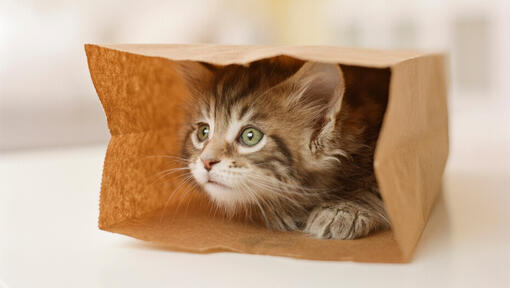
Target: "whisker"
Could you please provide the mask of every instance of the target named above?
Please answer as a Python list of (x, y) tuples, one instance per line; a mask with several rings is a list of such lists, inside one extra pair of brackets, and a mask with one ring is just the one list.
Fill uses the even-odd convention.
[(170, 159), (176, 161), (180, 161), (183, 163), (190, 163), (191, 161), (192, 160), (188, 159), (178, 156), (172, 155), (148, 155), (143, 158), (163, 158)]
[(300, 195), (300, 193), (294, 192), (291, 190), (297, 190), (304, 193), (312, 193), (316, 194), (323, 193), (328, 193), (334, 190), (333, 189), (315, 188), (300, 187), (300, 186), (289, 184), (281, 181), (277, 179), (270, 179), (272, 180), (268, 182), (267, 177), (262, 177), (257, 175), (253, 175), (247, 174), (246, 177), (248, 177), (254, 180), (264, 182), (268, 184), (273, 184), (272, 181), (276, 185), (282, 186), (286, 188), (289, 188), (289, 190), (286, 190), (287, 193)]
[(189, 175), (192, 173), (188, 171), (184, 173), (181, 171), (188, 170), (190, 169), (186, 168), (185, 169), (173, 171), (166, 170), (162, 172), (157, 173), (156, 175), (159, 174), (161, 174), (154, 180), (148, 185), (152, 185), (159, 182), (161, 180), (170, 175), (178, 173), (177, 178), (181, 177), (183, 175)]
[[(196, 183), (192, 181), (190, 186), (188, 185), (187, 184), (187, 189), (183, 192), (180, 198), (178, 205), (176, 209), (178, 209), (181, 207), (182, 203), (182, 202), (186, 200), (186, 196), (189, 192), (194, 190), (196, 187)], [(191, 202), (191, 198), (189, 197), (188, 197), (184, 211), (186, 217), (189, 209), (189, 206)]]
[(166, 201), (161, 213), (160, 218), (160, 222), (161, 224), (164, 214), (164, 212), (167, 208), (170, 201), (178, 192), (181, 187), (188, 181), (193, 177), (190, 172), (189, 176), (188, 174), (185, 179), (181, 181), (181, 182), (176, 189), (172, 191)]
[(256, 194), (252, 193), (251, 190), (246, 184), (242, 183), (241, 183), (244, 187), (248, 194), (254, 201), (257, 206), (261, 212), (263, 216), (266, 223), (267, 225), (269, 222), (269, 221), (264, 210), (265, 210), (261, 205), (257, 197), (256, 198)]
[(157, 175), (159, 179), (179, 172), (188, 170), (189, 172), (189, 168), (185, 167), (187, 168), (179, 168), (163, 170), (163, 171), (157, 173), (155, 176)]
[(190, 190), (189, 186), (185, 184), (189, 184), (191, 180), (192, 182), (193, 177), (191, 176), (192, 177), (187, 177), (181, 185), (176, 190), (176, 192), (183, 188), (184, 187), (188, 187), (188, 188), (186, 191), (185, 189), (183, 193), (179, 193), (181, 194), (179, 198), (179, 202), (177, 203), (176, 210), (180, 209), (182, 204), (185, 199), (183, 194), (187, 194), (185, 193)]

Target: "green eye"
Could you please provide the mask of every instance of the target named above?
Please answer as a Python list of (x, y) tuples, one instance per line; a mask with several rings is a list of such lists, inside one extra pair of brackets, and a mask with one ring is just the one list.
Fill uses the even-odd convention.
[(202, 142), (208, 138), (209, 133), (210, 129), (208, 124), (201, 124), (198, 129), (197, 132), (197, 137), (200, 142)]
[(240, 142), (245, 145), (248, 146), (253, 146), (260, 142), (260, 141), (263, 137), (264, 134), (260, 131), (255, 128), (251, 127), (250, 127), (243, 130), (240, 136)]

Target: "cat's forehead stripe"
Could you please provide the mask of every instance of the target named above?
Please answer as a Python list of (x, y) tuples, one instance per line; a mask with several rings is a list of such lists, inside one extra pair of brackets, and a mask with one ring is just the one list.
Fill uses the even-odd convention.
[(235, 141), (243, 126), (247, 125), (249, 118), (252, 114), (248, 106), (244, 106), (243, 108), (239, 109), (239, 107), (232, 107), (232, 113), (230, 118), (225, 119), (228, 125), (227, 133), (225, 138), (228, 143), (231, 143)]
[(244, 105), (241, 109), (239, 114), (238, 119), (243, 119), (245, 115), (248, 111), (249, 110), (249, 106), (248, 105)]
[(257, 112), (250, 114), (250, 121), (257, 121), (266, 119), (269, 116), (265, 113), (260, 112)]

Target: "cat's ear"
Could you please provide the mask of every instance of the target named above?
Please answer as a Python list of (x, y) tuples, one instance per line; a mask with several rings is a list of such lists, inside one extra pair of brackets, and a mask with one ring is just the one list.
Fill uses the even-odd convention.
[(211, 65), (199, 62), (193, 61), (177, 61), (176, 64), (176, 71), (180, 74), (184, 81), (186, 86), (192, 94), (200, 95), (211, 89), (212, 84), (213, 86), (213, 81), (214, 71), (215, 67)]
[(285, 85), (292, 91), (287, 97), (288, 104), (295, 110), (306, 115), (308, 119), (313, 119), (313, 124), (316, 131), (311, 140), (322, 142), (322, 138), (331, 136), (335, 126), (336, 117), (340, 111), (345, 88), (343, 74), (339, 65), (335, 64), (312, 62), (306, 62), (297, 72), (286, 81)]

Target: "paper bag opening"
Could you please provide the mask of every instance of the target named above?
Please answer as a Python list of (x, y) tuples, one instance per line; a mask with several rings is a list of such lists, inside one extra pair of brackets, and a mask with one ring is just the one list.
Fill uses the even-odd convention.
[[(85, 45), (91, 77), (106, 114), (112, 137), (106, 154), (101, 189), (99, 225), (101, 229), (157, 243), (170, 249), (197, 252), (231, 251), (245, 253), (276, 255), (318, 260), (348, 260), (364, 262), (405, 262), (410, 260), (441, 185), (441, 180), (448, 152), (448, 135), (444, 65), (442, 55), (405, 51), (382, 51), (349, 49), (333, 47), (286, 47), (191, 45)], [(374, 166), (381, 193), (393, 226), (392, 230), (379, 233), (357, 240), (319, 240), (298, 232), (279, 232), (237, 221), (229, 221), (212, 213), (207, 199), (174, 177), (169, 177), (162, 181), (154, 181), (154, 175), (177, 164), (160, 155), (179, 155), (182, 142), (177, 132), (186, 116), (181, 106), (188, 95), (183, 82), (175, 70), (174, 61), (184, 60), (205, 62), (218, 65), (241, 64), (282, 55), (295, 59), (342, 64), (342, 69), (351, 71), (359, 93), (370, 93), (369, 87), (379, 87), (376, 93), (387, 105), (376, 149)], [(169, 193), (181, 189), (188, 192), (187, 196), (169, 200)], [(367, 83), (381, 83), (374, 86)]]

